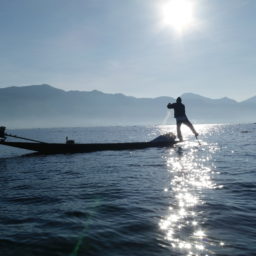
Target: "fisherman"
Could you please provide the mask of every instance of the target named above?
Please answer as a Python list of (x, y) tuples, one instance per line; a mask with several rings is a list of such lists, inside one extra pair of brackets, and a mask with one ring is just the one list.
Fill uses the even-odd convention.
[(187, 125), (191, 130), (194, 134), (196, 138), (197, 138), (199, 134), (197, 133), (192, 124), (188, 119), (185, 112), (185, 106), (186, 105), (182, 104), (182, 100), (179, 96), (176, 100), (176, 103), (169, 103), (167, 106), (168, 109), (174, 109), (174, 117), (176, 118), (177, 130), (177, 135), (180, 141), (183, 141), (183, 138), (181, 132), (181, 124), (183, 123)]

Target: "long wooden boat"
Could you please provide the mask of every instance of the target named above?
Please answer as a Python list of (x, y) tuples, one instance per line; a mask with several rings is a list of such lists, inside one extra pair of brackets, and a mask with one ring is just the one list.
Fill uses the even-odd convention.
[(104, 143), (76, 144), (54, 143), (44, 143), (22, 142), (9, 142), (5, 141), (0, 143), (2, 145), (4, 145), (34, 151), (45, 154), (71, 153), (85, 153), (98, 151), (129, 150), (143, 149), (147, 148), (158, 147), (169, 147), (173, 146), (176, 142), (175, 141), (171, 142), (142, 142), (120, 143)]
[[(48, 143), (30, 139), (25, 138), (13, 135), (6, 134), (2, 132), (2, 139), (0, 139), (0, 145), (10, 146), (11, 147), (20, 148), (45, 154), (50, 154), (73, 153), (86, 153), (98, 151), (102, 151), (131, 150), (161, 147), (171, 147), (176, 144), (175, 137), (172, 133), (164, 134), (166, 135), (161, 135), (155, 139), (151, 141), (147, 142), (139, 142), (117, 143), (89, 143), (85, 144), (79, 143), (74, 143), (74, 141), (67, 140), (66, 143)], [(14, 137), (16, 138), (29, 140), (34, 142), (18, 142), (6, 141), (6, 136)]]

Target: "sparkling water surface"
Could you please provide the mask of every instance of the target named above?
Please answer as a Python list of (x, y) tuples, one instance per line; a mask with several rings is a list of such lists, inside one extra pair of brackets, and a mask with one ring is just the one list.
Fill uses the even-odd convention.
[[(255, 255), (256, 249), (256, 184), (256, 124), (242, 124), (240, 125), (195, 125), (200, 134), (199, 143), (186, 127), (181, 127), (186, 140), (172, 148), (157, 148), (129, 151), (110, 151), (79, 154), (39, 155), (30, 155), (28, 151), (0, 146), (0, 182), (1, 186), (0, 203), (0, 255), (19, 255), (23, 256), (60, 255), (74, 256), (79, 255), (144, 256), (187, 255), (191, 256), (212, 255)], [(175, 126), (158, 126), (152, 127), (132, 126), (126, 127), (66, 128), (14, 130), (9, 133), (49, 142), (64, 142), (66, 136), (80, 143), (149, 141), (161, 134), (171, 131), (175, 132)]]

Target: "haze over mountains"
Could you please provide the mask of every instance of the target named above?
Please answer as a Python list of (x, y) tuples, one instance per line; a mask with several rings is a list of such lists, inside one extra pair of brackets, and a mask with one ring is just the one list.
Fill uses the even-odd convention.
[[(0, 124), (12, 128), (57, 127), (94, 126), (119, 125), (159, 125), (164, 124), (163, 122), (168, 112), (166, 105), (170, 102), (174, 102), (175, 98), (169, 97), (145, 98), (137, 98), (120, 94), (108, 94), (98, 91), (66, 91), (58, 89), (48, 85), (31, 85), (33, 86), (15, 87), (9, 87), (0, 89)], [(189, 119), (195, 123), (248, 123), (256, 121), (255, 113), (256, 109), (256, 96), (250, 98), (244, 101), (240, 102), (227, 98), (213, 99), (190, 93), (186, 93), (181, 96), (185, 105)], [(167, 124), (175, 124), (172, 112)]]

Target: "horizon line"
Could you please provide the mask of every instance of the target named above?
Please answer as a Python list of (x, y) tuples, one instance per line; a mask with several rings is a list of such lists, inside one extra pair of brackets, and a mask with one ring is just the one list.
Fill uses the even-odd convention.
[(131, 97), (139, 99), (153, 99), (165, 97), (176, 99), (178, 97), (184, 97), (184, 95), (188, 94), (197, 96), (208, 99), (212, 100), (216, 100), (227, 99), (232, 100), (238, 103), (240, 103), (251, 99), (252, 98), (256, 97), (256, 95), (254, 95), (250, 97), (243, 100), (238, 100), (231, 98), (228, 96), (223, 96), (219, 98), (213, 98), (196, 93), (192, 92), (185, 92), (181, 94), (178, 96), (165, 96), (167, 95), (158, 96), (146, 97), (130, 95), (124, 93), (118, 92), (107, 92), (96, 89), (89, 90), (69, 89), (58, 88), (58, 87), (45, 83), (41, 83), (43, 84), (24, 85), (13, 85), (5, 87), (0, 87), (0, 89), (17, 88), (43, 86), (48, 86), (52, 88), (66, 92), (95, 92), (93, 91), (99, 92), (104, 94), (117, 95), (123, 95), (127, 97)]

